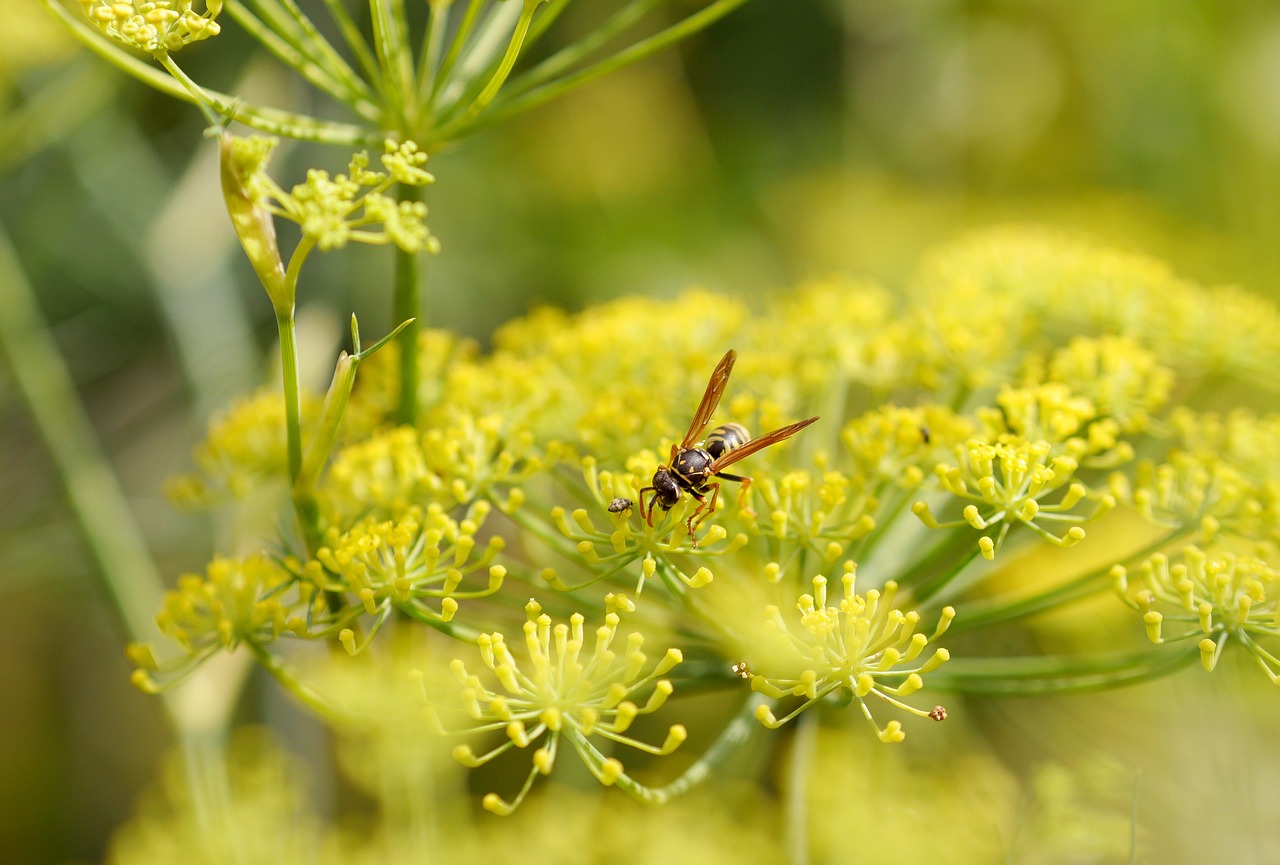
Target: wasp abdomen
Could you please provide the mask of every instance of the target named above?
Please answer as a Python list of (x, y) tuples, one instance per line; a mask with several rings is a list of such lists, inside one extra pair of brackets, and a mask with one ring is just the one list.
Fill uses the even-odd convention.
[(741, 446), (750, 440), (750, 435), (748, 431), (743, 425), (736, 423), (727, 423), (714, 428), (707, 436), (704, 443), (704, 448), (714, 461), (723, 455)]

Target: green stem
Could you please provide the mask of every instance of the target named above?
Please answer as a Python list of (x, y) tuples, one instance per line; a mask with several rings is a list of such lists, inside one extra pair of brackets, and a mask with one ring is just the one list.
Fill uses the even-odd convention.
[(454, 66), (467, 42), (480, 10), (484, 4), (484, 0), (470, 0), (461, 22), (453, 35), (450, 45), (439, 68), (434, 74), (433, 84), (430, 96), (430, 102), (434, 105), (436, 98), (449, 79)]
[(288, 474), (295, 513), (308, 554), (313, 555), (322, 543), (319, 508), (312, 486), (302, 482), (303, 451), (301, 421), (301, 394), (295, 320), (292, 310), (277, 310), (276, 318), (280, 344), (283, 396), (284, 394)]
[[(943, 589), (979, 558), (980, 550), (974, 538), (962, 534), (955, 544), (951, 543), (944, 544), (936, 555), (931, 555), (923, 562), (911, 569), (910, 573), (899, 580), (900, 584), (911, 592), (912, 599), (917, 603), (922, 603)], [(916, 574), (932, 573), (933, 575), (916, 583)], [(964, 545), (960, 550), (955, 549), (956, 544)]]
[[(857, 561), (871, 561), (877, 548), (889, 533), (890, 528), (894, 526), (898, 518), (918, 496), (916, 488), (901, 489), (889, 481), (885, 481), (876, 489), (870, 495), (883, 503), (874, 515), (876, 522), (876, 528), (863, 538), (856, 542), (849, 555)], [(885, 492), (891, 492), (894, 497), (886, 501)]]
[(62, 478), (70, 504), (98, 566), (98, 570), (125, 633), (134, 640), (147, 640), (157, 635), (154, 618), (163, 590), (163, 581), (154, 566), (142, 534), (131, 515), (131, 509), (103, 451), (77, 395), (72, 377), (55, 343), (7, 236), (0, 232), (0, 347), (7, 359), (15, 382), (26, 400), (37, 427)]
[(412, 54), (408, 45), (407, 28), (403, 0), (369, 0), (370, 12), (374, 38), (374, 45), (380, 68), (379, 88), (384, 98), (384, 106), (390, 123), (393, 114), (397, 128), (405, 130), (412, 110), (414, 76)]
[(478, 23), (459, 61), (456, 74), (443, 86), (438, 85), (433, 104), (432, 130), (428, 150), (449, 144), (456, 137), (455, 130), (464, 129), (480, 110), (478, 99), (497, 82), (499, 87), (507, 74), (499, 72), (505, 64), (513, 63), (523, 41), (523, 34), (529, 29), (526, 23), (530, 0), (513, 0), (507, 3), (492, 3), (489, 10)]
[(225, 5), (228, 13), (247, 32), (283, 63), (296, 71), (310, 83), (336, 100), (345, 104), (367, 120), (376, 121), (380, 119), (380, 110), (373, 101), (368, 86), (354, 74), (327, 44), (297, 7), (289, 3), (289, 8), (302, 28), (291, 26), (292, 19), (273, 4), (258, 2), (254, 4), (261, 14), (261, 19), (241, 3), (232, 0)]
[[(617, 12), (607, 21), (584, 36), (547, 58), (512, 82), (511, 96), (517, 96), (565, 72), (635, 24), (651, 11), (666, 0), (634, 0)], [(545, 14), (540, 20), (547, 18)]]
[[(762, 727), (755, 718), (756, 707), (768, 702), (768, 698), (752, 692), (734, 718), (730, 720), (712, 745), (676, 779), (663, 787), (655, 788), (642, 785), (625, 774), (617, 779), (616, 785), (634, 798), (655, 805), (665, 804), (682, 795), (708, 778), (716, 767), (750, 740)], [(566, 729), (566, 734), (585, 757), (599, 767), (604, 764), (605, 757), (576, 729)]]
[[(227, 841), (235, 841), (235, 834), (228, 831), (232, 825), (230, 784), (227, 774), (227, 757), (225, 736), (219, 734), (186, 737), (181, 744), (181, 765), (196, 824), (196, 838), (209, 849), (225, 849)], [(220, 839), (219, 847), (214, 847), (215, 839)], [(243, 851), (237, 849), (233, 852), (240, 855)]]
[[(379, 145), (384, 135), (378, 130), (352, 124), (333, 122), (265, 106), (255, 105), (217, 91), (203, 90), (209, 100), (227, 109), (231, 118), (261, 132), (295, 139), (344, 147), (367, 147)], [(122, 71), (161, 93), (189, 102), (200, 104), (202, 100), (173, 78), (109, 40), (87, 22), (75, 16), (57, 0), (43, 0), (44, 4), (70, 31), (75, 38), (97, 55)]]
[(478, 117), (473, 117), (469, 114), (448, 124), (436, 137), (442, 141), (452, 140), (474, 132), (484, 127), (542, 104), (590, 81), (651, 56), (709, 26), (745, 3), (747, 0), (720, 0), (678, 23), (603, 60), (564, 77), (495, 103), (493, 109)]
[[(0, 347), (62, 479), (72, 509), (124, 635), (137, 642), (159, 636), (153, 619), (163, 592), (163, 582), (153, 563), (144, 537), (76, 393), (72, 377), (54, 341), (7, 236), (0, 231)], [(224, 729), (239, 692), (240, 668), (224, 664), (216, 669), (207, 666), (198, 671), (182, 692), (161, 693), (162, 705), (180, 738), (214, 734)]]
[(546, 0), (545, 7), (530, 27), (525, 39), (525, 46), (526, 50), (535, 44), (540, 38), (560, 16), (573, 0)]
[(1005, 658), (954, 658), (941, 669), (928, 675), (929, 686), (975, 695), (1034, 696), (1091, 692), (1136, 684), (1168, 675), (1199, 660), (1200, 652), (1198, 645), (1194, 643), (1183, 647), (1166, 646), (1162, 649), (1089, 656), (1062, 655), (1056, 656), (1025, 656)]
[(163, 51), (156, 54), (156, 58), (170, 75), (182, 85), (190, 95), (192, 100), (205, 116), (210, 126), (216, 127), (232, 117), (232, 109), (226, 102), (216, 99), (205, 91), (178, 66), (169, 53)]
[[(424, 315), (421, 283), (423, 278), (422, 257), (419, 253), (407, 253), (397, 247), (395, 256), (393, 322), (411, 322), (403, 329), (398, 337), (400, 369), (400, 385), (397, 418), (401, 424), (416, 426), (418, 416), (419, 366), (419, 335), (423, 327)], [(423, 194), (421, 187), (401, 186), (400, 199), (406, 202), (420, 201)]]
[(285, 404), (285, 413), (288, 475), (291, 487), (295, 486), (300, 475), (302, 463), (300, 384), (295, 319), (292, 309), (277, 310), (276, 318), (280, 347), (283, 392)]
[(287, 691), (302, 703), (327, 720), (340, 723), (348, 723), (357, 720), (355, 715), (327, 700), (312, 688), (301, 681), (285, 663), (282, 658), (269, 652), (266, 648), (255, 643), (245, 643), (259, 664)]
[(663, 787), (652, 790), (665, 802), (682, 795), (708, 778), (714, 769), (748, 742), (763, 729), (755, 715), (757, 707), (770, 702), (768, 697), (753, 692), (744, 702), (740, 710), (725, 726), (718, 737), (706, 751), (676, 779)]
[(371, 50), (359, 28), (345, 8), (342, 0), (322, 0), (346, 45), (359, 64), (365, 76), (371, 81), (376, 81), (379, 73), (377, 63)]
[(470, 626), (454, 621), (447, 622), (435, 616), (428, 615), (413, 604), (396, 604), (395, 608), (401, 613), (413, 620), (422, 623), (447, 636), (465, 643), (474, 645), (483, 632)]
[(495, 73), (471, 105), (468, 113), (473, 115), (481, 110), (491, 102), (509, 75), (519, 55), (524, 39), (536, 10), (544, 0), (523, 0), (524, 4), (522, 11), (503, 57)]
[(950, 631), (956, 633), (987, 627), (1037, 614), (1087, 596), (1103, 587), (1102, 583), (1116, 563), (1127, 564), (1146, 558), (1190, 533), (1180, 530), (1151, 543), (1124, 558), (1102, 565), (1083, 575), (1035, 594), (1014, 601), (992, 598), (965, 605), (962, 615), (952, 624)]
[[(439, 67), (445, 32), (448, 25), (448, 4), (429, 3), (429, 15), (418, 61), (416, 92), (416, 105), (420, 111), (429, 112), (436, 74)], [(415, 124), (422, 118), (414, 117)]]
[(797, 721), (792, 741), (792, 758), (790, 763), (786, 801), (786, 846), (790, 854), (788, 860), (791, 865), (808, 865), (810, 860), (808, 837), (808, 790), (818, 744), (819, 712), (804, 712)]

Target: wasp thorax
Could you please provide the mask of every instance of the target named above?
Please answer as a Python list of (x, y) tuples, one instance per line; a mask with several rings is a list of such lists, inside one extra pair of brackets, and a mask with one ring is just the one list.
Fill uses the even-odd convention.
[(678, 453), (672, 463), (669, 471), (685, 481), (690, 488), (696, 489), (702, 486), (712, 473), (711, 467), (714, 461), (713, 457), (703, 448), (687, 448)]

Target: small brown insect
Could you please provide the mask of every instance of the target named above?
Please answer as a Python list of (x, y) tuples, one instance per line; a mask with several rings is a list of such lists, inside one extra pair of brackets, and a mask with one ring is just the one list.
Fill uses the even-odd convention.
[(607, 509), (610, 513), (617, 514), (627, 512), (631, 510), (633, 506), (633, 502), (629, 498), (621, 497), (616, 497), (608, 504)]
[[(719, 403), (736, 359), (736, 353), (730, 349), (715, 368), (687, 433), (679, 444), (673, 444), (668, 465), (658, 466), (651, 485), (640, 490), (640, 508), (648, 525), (653, 526), (654, 504), (666, 512), (678, 503), (682, 493), (686, 492), (699, 502), (698, 506), (686, 521), (692, 544), (697, 545), (695, 529), (714, 510), (718, 499), (720, 484), (712, 481), (712, 477), (749, 485), (751, 478), (726, 473), (722, 470), (758, 451), (787, 438), (819, 419), (814, 417), (780, 428), (754, 439), (748, 438), (746, 429), (738, 424), (727, 424), (717, 428), (706, 440), (705, 446), (695, 445), (710, 421)], [(646, 505), (644, 494), (653, 492)]]
[(731, 670), (736, 676), (742, 679), (750, 679), (752, 674), (748, 662), (744, 661), (740, 661), (732, 665)]

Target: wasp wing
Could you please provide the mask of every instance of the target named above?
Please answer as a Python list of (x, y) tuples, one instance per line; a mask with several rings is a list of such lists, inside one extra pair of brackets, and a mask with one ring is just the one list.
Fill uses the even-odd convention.
[(724, 356), (718, 364), (712, 374), (688, 431), (680, 446), (683, 450), (689, 448), (697, 442), (718, 406), (736, 359), (736, 352), (731, 349)]
[(788, 438), (819, 419), (815, 416), (792, 424), (752, 439), (741, 445), (723, 454), (713, 462), (709, 469), (712, 474), (717, 473), (750, 455), (764, 448)]

